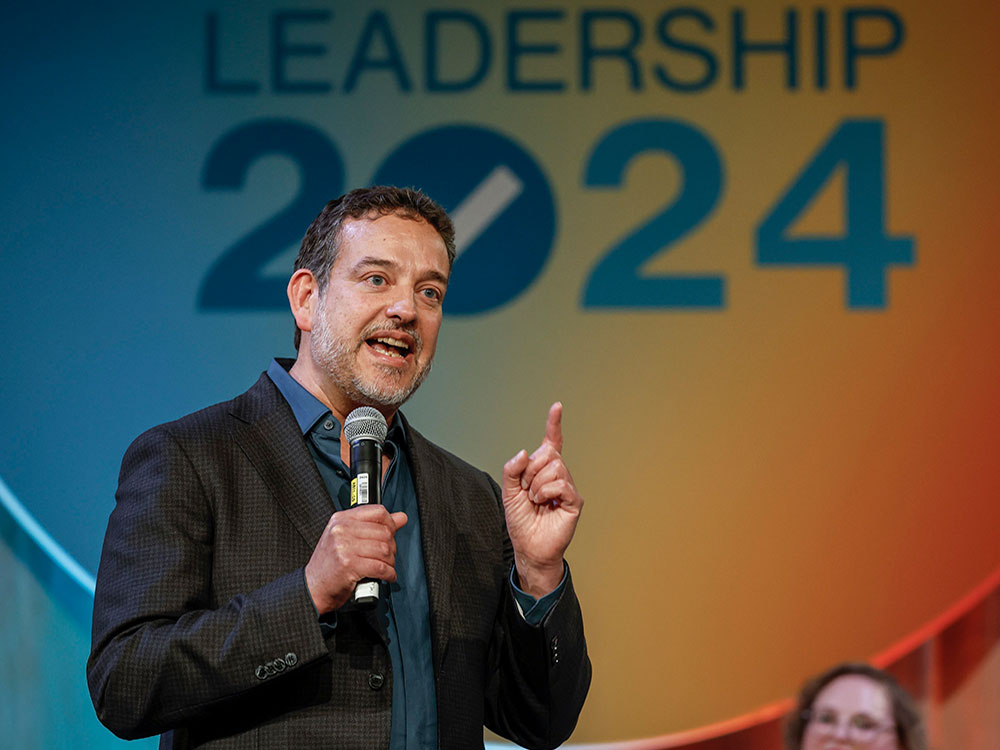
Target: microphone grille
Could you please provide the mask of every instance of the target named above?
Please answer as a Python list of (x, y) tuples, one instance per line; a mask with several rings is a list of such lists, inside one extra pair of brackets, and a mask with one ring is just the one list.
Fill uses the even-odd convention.
[(377, 409), (367, 406), (362, 406), (355, 409), (348, 414), (344, 424), (344, 435), (352, 445), (357, 439), (374, 439), (380, 444), (384, 442), (388, 431), (387, 423), (384, 417)]

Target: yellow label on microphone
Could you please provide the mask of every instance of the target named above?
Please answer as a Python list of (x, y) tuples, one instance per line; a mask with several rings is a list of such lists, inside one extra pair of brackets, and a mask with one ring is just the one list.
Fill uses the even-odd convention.
[(350, 504), (352, 507), (358, 504), (369, 504), (369, 476), (367, 473), (359, 474), (359, 475), (351, 480), (351, 495)]

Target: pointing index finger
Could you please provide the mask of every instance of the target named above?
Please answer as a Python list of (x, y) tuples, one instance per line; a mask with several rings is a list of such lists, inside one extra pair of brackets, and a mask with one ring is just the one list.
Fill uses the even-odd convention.
[(553, 446), (557, 451), (561, 453), (563, 445), (563, 440), (561, 423), (563, 407), (562, 403), (557, 401), (550, 408), (548, 414), (545, 433), (545, 440)]

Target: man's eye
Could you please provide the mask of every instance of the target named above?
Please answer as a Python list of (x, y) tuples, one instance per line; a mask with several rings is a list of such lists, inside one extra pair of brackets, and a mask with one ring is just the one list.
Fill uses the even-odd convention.
[(385, 278), (379, 275), (373, 275), (368, 278), (369, 283), (374, 286), (383, 286), (386, 282)]
[(426, 288), (421, 292), (427, 299), (434, 300), (439, 300), (441, 297), (440, 293), (437, 289), (431, 288)]

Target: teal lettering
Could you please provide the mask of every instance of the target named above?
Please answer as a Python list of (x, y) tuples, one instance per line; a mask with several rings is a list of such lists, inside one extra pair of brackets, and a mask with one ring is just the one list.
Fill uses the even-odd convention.
[[(354, 91), (361, 73), (368, 69), (389, 71), (394, 74), (401, 91), (408, 92), (412, 90), (412, 83), (400, 52), (399, 47), (386, 15), (380, 11), (373, 11), (369, 16), (362, 31), (358, 44), (349, 66), (344, 85), (344, 92)], [(381, 58), (371, 56), (371, 48), (377, 38), (381, 38), (386, 54)]]

